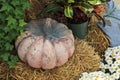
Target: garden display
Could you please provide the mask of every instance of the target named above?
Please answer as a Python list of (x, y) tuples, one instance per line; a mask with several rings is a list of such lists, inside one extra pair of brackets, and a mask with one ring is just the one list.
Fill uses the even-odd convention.
[[(120, 0), (111, 0), (0, 0), (0, 80), (120, 80), (120, 55), (119, 26), (120, 9), (119, 6)], [(70, 26), (73, 24), (82, 25), (80, 29), (76, 29), (75, 30), (76, 26)], [(77, 36), (75, 35), (74, 30), (76, 33), (80, 32)], [(85, 24), (87, 24), (86, 29), (84, 27)], [(81, 32), (85, 33), (85, 37)], [(77, 37), (81, 35), (83, 37)]]

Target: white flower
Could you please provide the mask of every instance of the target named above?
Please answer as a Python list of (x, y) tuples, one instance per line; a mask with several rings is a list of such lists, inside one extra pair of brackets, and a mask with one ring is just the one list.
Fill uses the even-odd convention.
[(118, 68), (118, 65), (116, 64), (112, 64), (111, 67), (114, 68)]
[[(104, 73), (105, 72), (99, 71), (95, 71), (97, 72), (93, 72), (86, 74), (86, 72), (84, 76), (83, 74), (81, 78), (78, 79), (81, 80), (107, 80), (108, 77), (109, 79), (109, 75)], [(84, 77), (87, 76), (86, 78)]]
[(115, 80), (110, 78), (112, 77), (109, 77), (105, 80)]
[(110, 67), (109, 71), (112, 73), (116, 71), (116, 68), (112, 67)]
[(85, 73), (82, 73), (82, 75), (80, 79), (78, 80), (84, 80), (90, 77), (87, 75), (90, 75), (86, 72), (83, 72)]
[(120, 61), (115, 61), (114, 63), (115, 67), (118, 67), (120, 65)]
[(109, 73), (105, 73), (107, 77), (108, 76), (109, 78), (110, 74)]
[(97, 76), (91, 79), (92, 80), (105, 80), (106, 77), (104, 76), (105, 77)]
[(104, 67), (105, 69), (109, 69), (110, 67), (110, 66), (106, 64)]
[(120, 56), (120, 50), (117, 55)]
[(111, 74), (110, 79), (115, 80), (114, 76), (112, 75)]
[(101, 71), (104, 72), (105, 72), (105, 68), (101, 68)]
[(111, 60), (106, 60), (106, 61), (108, 64), (109, 65), (113, 64), (113, 61)]
[(112, 48), (109, 48), (104, 52), (110, 54), (112, 50)]
[(88, 74), (90, 75), (88, 76), (94, 77), (96, 74), (93, 72), (92, 72)]
[(120, 76), (120, 74), (116, 73), (112, 73), (114, 74), (110, 75), (110, 78), (113, 80), (119, 80)]
[(120, 75), (120, 68), (118, 69), (117, 69), (116, 73)]
[[(99, 74), (100, 76), (93, 77), (95, 78), (92, 80), (96, 79), (97, 80), (101, 79), (99, 80), (119, 80), (120, 74), (120, 67), (119, 69), (120, 63), (120, 46), (112, 48), (108, 48), (105, 52), (105, 57), (104, 55), (105, 59), (105, 62), (106, 60), (107, 64), (103, 62), (100, 63), (100, 65), (101, 71), (105, 72), (106, 68), (107, 69), (111, 72), (106, 74), (104, 72), (105, 75), (100, 74), (102, 75)], [(108, 77), (105, 77), (106, 76)]]
[(116, 57), (116, 61), (119, 61), (120, 63), (120, 55), (117, 55)]
[(111, 56), (111, 51), (106, 51), (105, 56), (109, 56), (107, 57)]
[(120, 51), (120, 46), (116, 46), (118, 47), (114, 47), (116, 51)]
[(116, 56), (117, 55), (115, 50), (113, 48), (111, 55), (114, 59)]
[(113, 57), (111, 58), (116, 58), (116, 54), (117, 56), (116, 52), (113, 51), (111, 56)]
[(114, 59), (110, 57), (105, 57), (105, 61), (107, 62), (108, 61), (112, 61)]
[(104, 68), (104, 66), (105, 66), (103, 62), (100, 62), (100, 64), (99, 68)]
[(89, 75), (87, 74), (89, 73), (86, 72), (82, 73), (82, 75)]
[(118, 80), (119, 78), (119, 74), (117, 73), (115, 73), (111, 75), (114, 79), (114, 80), (117, 79)]

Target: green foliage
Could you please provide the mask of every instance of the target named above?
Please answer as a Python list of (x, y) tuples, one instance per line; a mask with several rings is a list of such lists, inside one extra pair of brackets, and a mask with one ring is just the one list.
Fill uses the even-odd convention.
[(66, 6), (64, 10), (64, 13), (66, 17), (71, 18), (73, 17), (73, 10), (71, 6)]
[[(50, 13), (54, 14), (59, 11), (62, 10), (64, 15), (69, 18), (72, 18), (73, 16), (73, 12), (74, 14), (73, 10), (74, 12), (73, 8), (78, 8), (82, 11), (83, 11), (85, 15), (86, 13), (86, 15), (92, 12), (94, 9), (93, 5), (95, 5), (102, 4), (106, 2), (106, 0), (55, 0), (57, 4), (55, 5), (56, 4), (52, 5), (54, 4), (49, 5), (44, 9), (42, 14), (48, 13), (52, 14)], [(58, 5), (59, 4), (61, 5)]]
[(68, 0), (68, 3), (74, 3), (76, 1), (72, 0)]
[(94, 10), (93, 6), (85, 2), (78, 2), (77, 4), (76, 2), (76, 7), (77, 7), (81, 10), (86, 14), (90, 13)]
[(57, 2), (61, 2), (63, 0), (54, 0)]
[(91, 4), (101, 4), (107, 1), (105, 0), (86, 0), (86, 2), (89, 2)]
[(61, 11), (61, 6), (57, 4), (52, 4), (48, 6), (42, 11), (43, 15), (44, 13), (48, 13), (53, 14), (59, 11), (60, 9)]
[(17, 38), (17, 35), (18, 37), (21, 33), (22, 31), (23, 33), (23, 27), (26, 23), (24, 21), (24, 10), (28, 8), (29, 8), (29, 2), (26, 0), (0, 0), (0, 57), (1, 59), (9, 64), (10, 68), (13, 68), (16, 62), (17, 61), (19, 60), (17, 55), (13, 55), (14, 43)]

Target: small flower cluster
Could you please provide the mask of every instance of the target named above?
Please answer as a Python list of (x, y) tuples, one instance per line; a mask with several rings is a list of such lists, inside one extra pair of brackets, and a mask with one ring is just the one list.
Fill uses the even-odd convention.
[(100, 67), (103, 72), (111, 74), (110, 75), (111, 79), (115, 80), (119, 80), (120, 78), (120, 46), (118, 46), (113, 48), (109, 48), (105, 51), (105, 55), (102, 62), (101, 61)]
[(82, 77), (78, 79), (81, 80), (112, 80), (109, 76), (111, 75), (107, 74), (103, 73), (105, 72), (99, 71), (95, 71), (97, 72), (92, 72), (88, 73), (86, 72), (82, 73)]
[(92, 72), (90, 73), (84, 72), (81, 77), (81, 78), (78, 79), (81, 80), (120, 80), (120, 46), (119, 46), (112, 48), (108, 48), (105, 52), (105, 56), (104, 56), (102, 61), (100, 65), (100, 67), (101, 71)]

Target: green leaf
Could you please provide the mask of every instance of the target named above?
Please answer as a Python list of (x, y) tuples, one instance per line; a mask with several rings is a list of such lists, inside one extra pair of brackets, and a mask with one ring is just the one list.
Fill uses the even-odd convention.
[(1, 11), (5, 11), (5, 10), (9, 12), (10, 11), (13, 9), (12, 6), (11, 7), (8, 3), (4, 3), (1, 9), (0, 8), (0, 13)]
[(1, 2), (5, 3), (7, 1), (5, 0), (1, 0)]
[(9, 66), (9, 68), (14, 68), (15, 64), (19, 59), (18, 60), (18, 56), (11, 55), (10, 57), (10, 61), (8, 62)]
[(0, 14), (0, 19), (1, 21), (5, 21), (6, 17), (6, 15), (1, 13)]
[(42, 11), (42, 14), (48, 13), (53, 14), (61, 10), (61, 6), (56, 4), (52, 4), (48, 6)]
[(13, 45), (9, 44), (11, 43), (6, 43), (5, 46), (6, 50), (8, 50), (8, 51), (13, 49)]
[[(14, 33), (14, 34), (9, 34), (4, 38), (10, 42), (13, 40), (15, 40), (17, 36), (19, 35), (15, 30), (11, 30), (11, 33)], [(8, 39), (6, 39), (7, 37)], [(11, 46), (13, 46), (12, 44)], [(12, 47), (11, 48), (12, 48)], [(12, 50), (12, 49), (11, 50)]]
[(71, 6), (69, 5), (70, 6), (66, 6), (64, 10), (64, 13), (66, 17), (71, 18), (73, 17), (73, 10)]
[(20, 5), (20, 1), (18, 0), (12, 0), (11, 3), (14, 7), (15, 6)]
[(23, 10), (24, 10), (30, 7), (30, 3), (28, 2), (24, 2), (23, 5)]
[(9, 32), (11, 30), (7, 27), (4, 27), (3, 29), (5, 33)]
[(19, 17), (20, 20), (21, 15), (24, 16), (23, 12), (21, 12), (21, 10), (17, 8), (14, 10), (15, 12), (16, 17)]
[(17, 58), (11, 54), (14, 47), (14, 42), (21, 32), (22, 34), (23, 28), (22, 26), (26, 25), (25, 24), (24, 19), (23, 21), (24, 17), (24, 10), (28, 8), (29, 7), (29, 3), (28, 1), (30, 0), (0, 0), (0, 57), (1, 59), (9, 64), (10, 68), (14, 67), (15, 64), (18, 59), (19, 58)]
[(19, 20), (19, 26), (22, 27), (27, 24), (26, 23), (23, 19), (21, 20)]
[(15, 62), (19, 60), (18, 56), (12, 55), (10, 57), (11, 62)]
[(8, 61), (9, 59), (10, 54), (9, 53), (5, 53), (1, 55), (0, 54), (0, 58), (4, 61)]
[(62, 0), (54, 0), (57, 2), (62, 2)]
[(94, 10), (92, 6), (89, 4), (84, 2), (80, 2), (76, 4), (76, 8), (77, 7), (81, 10), (86, 14), (87, 14), (93, 11)]
[(68, 0), (68, 3), (74, 3), (76, 1), (72, 0)]
[(14, 68), (16, 62), (12, 62), (10, 61), (8, 62), (9, 68)]
[(88, 3), (89, 1), (89, 3), (94, 5), (101, 4), (106, 2), (106, 0), (87, 0)]
[(13, 18), (10, 14), (6, 20), (8, 20), (8, 25), (15, 24), (16, 23), (16, 19), (14, 18)]

